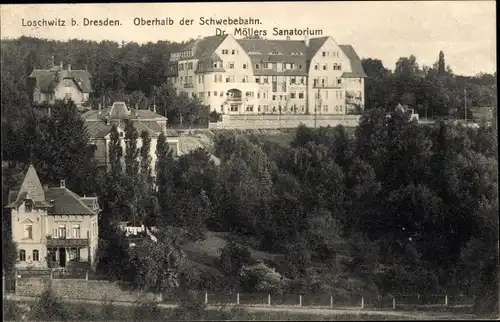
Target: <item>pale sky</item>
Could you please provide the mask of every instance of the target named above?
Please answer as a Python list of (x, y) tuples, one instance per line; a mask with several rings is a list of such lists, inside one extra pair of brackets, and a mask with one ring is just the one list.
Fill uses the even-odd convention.
[[(393, 69), (398, 57), (415, 55), (420, 65), (431, 65), (437, 60), (440, 49), (444, 52), (446, 64), (450, 66), (456, 74), (474, 75), (480, 72), (493, 73), (496, 69), (496, 7), (494, 1), (390, 1), (354, 2), (304, 2), (262, 3), (257, 2), (239, 3), (184, 3), (112, 4), (54, 4), (0, 5), (0, 31), (2, 39), (24, 36), (61, 40), (80, 39), (101, 41), (107, 40), (144, 43), (150, 41), (155, 42), (159, 40), (181, 41), (202, 36), (215, 35), (217, 26), (200, 26), (200, 17), (213, 18), (239, 17), (259, 19), (262, 24), (251, 26), (221, 26), (228, 33), (233, 33), (234, 27), (242, 27), (267, 30), (267, 39), (286, 39), (272, 35), (274, 27), (285, 29), (322, 29), (324, 36), (331, 36), (339, 44), (351, 44), (361, 58), (380, 58), (386, 68)], [(135, 26), (133, 22), (135, 17), (149, 19), (170, 17), (175, 23), (169, 26)], [(121, 26), (96, 27), (83, 26), (83, 18), (120, 20)], [(28, 21), (44, 19), (48, 20), (59, 19), (67, 21), (65, 26), (39, 27), (21, 26)], [(181, 18), (194, 19), (193, 26), (180, 25)], [(69, 26), (72, 18), (81, 25), (73, 27)], [(298, 36), (291, 39), (304, 39)]]

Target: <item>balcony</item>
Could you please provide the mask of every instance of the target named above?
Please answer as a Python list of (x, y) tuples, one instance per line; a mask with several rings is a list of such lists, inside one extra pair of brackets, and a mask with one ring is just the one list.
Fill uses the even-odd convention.
[(318, 83), (314, 83), (313, 86), (313, 88), (317, 88), (334, 89), (340, 89), (342, 88), (342, 84), (330, 84)]
[(184, 84), (183, 87), (186, 88), (192, 88), (195, 86), (192, 84)]
[(231, 102), (242, 102), (243, 100), (243, 96), (241, 90), (237, 89), (231, 89), (227, 92), (226, 97), (226, 101)]
[(88, 239), (86, 238), (47, 238), (47, 247), (55, 248), (64, 247), (88, 247), (90, 243)]
[(346, 103), (349, 104), (357, 104), (361, 103), (361, 98), (359, 97), (347, 97), (346, 99)]
[(242, 102), (243, 100), (244, 99), (240, 96), (238, 97), (227, 97), (226, 101), (227, 100), (229, 102)]

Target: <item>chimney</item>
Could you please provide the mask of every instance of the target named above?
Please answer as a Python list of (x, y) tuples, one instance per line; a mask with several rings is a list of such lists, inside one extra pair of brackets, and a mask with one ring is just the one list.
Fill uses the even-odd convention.
[(84, 68), (85, 66), (85, 71), (89, 71), (87, 69), (87, 65), (85, 63)]
[(60, 68), (63, 69), (63, 63), (64, 62), (60, 61)]
[(54, 67), (55, 65), (54, 57), (52, 54), (51, 59), (51, 64), (50, 68)]
[(44, 184), (43, 186), (43, 190), (46, 191), (48, 190), (49, 186), (48, 184)]
[(135, 116), (138, 116), (138, 105), (136, 102), (135, 107)]
[(71, 71), (71, 64), (68, 64), (68, 71)]
[(98, 106), (98, 114), (101, 114), (102, 112), (101, 107), (101, 103), (99, 103)]
[(60, 186), (61, 188), (65, 188), (65, 180), (60, 180)]
[(307, 36), (304, 37), (304, 42), (306, 47), (309, 47), (309, 37)]
[(106, 125), (110, 125), (110, 118), (108, 114), (106, 117)]

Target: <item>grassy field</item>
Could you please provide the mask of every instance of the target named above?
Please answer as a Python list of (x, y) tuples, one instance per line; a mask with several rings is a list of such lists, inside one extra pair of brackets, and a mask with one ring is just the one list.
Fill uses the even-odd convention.
[[(79, 303), (64, 301), (62, 308), (58, 311), (63, 313), (60, 319), (54, 316), (50, 320), (76, 320), (80, 321), (113, 320), (138, 321), (145, 321), (204, 320), (256, 320), (260, 321), (269, 320), (306, 320), (311, 321), (338, 320), (342, 321), (371, 320), (422, 320), (445, 319), (474, 319), (473, 315), (463, 315), (448, 313), (435, 314), (426, 312), (397, 312), (393, 311), (381, 312), (366, 312), (357, 310), (350, 312), (345, 311), (319, 310), (312, 309), (308, 310), (268, 310), (264, 308), (245, 309), (241, 308), (213, 307), (206, 308), (202, 306), (172, 307), (163, 307), (148, 303)], [(34, 302), (4, 300), (4, 321), (20, 321), (22, 316), (26, 314), (28, 307), (33, 307)]]
[[(206, 239), (181, 246), (188, 256), (189, 260), (205, 266), (217, 268), (220, 258), (222, 248), (227, 244), (230, 237), (230, 233), (218, 232), (206, 232)], [(257, 260), (270, 261), (277, 261), (282, 259), (282, 255), (278, 254), (272, 254), (255, 249), (252, 245), (251, 241), (243, 240), (236, 241), (241, 245), (247, 246), (253, 258)]]

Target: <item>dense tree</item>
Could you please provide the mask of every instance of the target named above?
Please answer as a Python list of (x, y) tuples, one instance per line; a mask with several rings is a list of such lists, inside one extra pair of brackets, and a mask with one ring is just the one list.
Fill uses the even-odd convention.
[(179, 286), (178, 276), (177, 271), (182, 267), (185, 257), (181, 251), (173, 245), (169, 239), (154, 242), (150, 240), (144, 240), (134, 247), (129, 249), (129, 259), (127, 270), (127, 278), (136, 288), (144, 290), (162, 291), (173, 290)]

